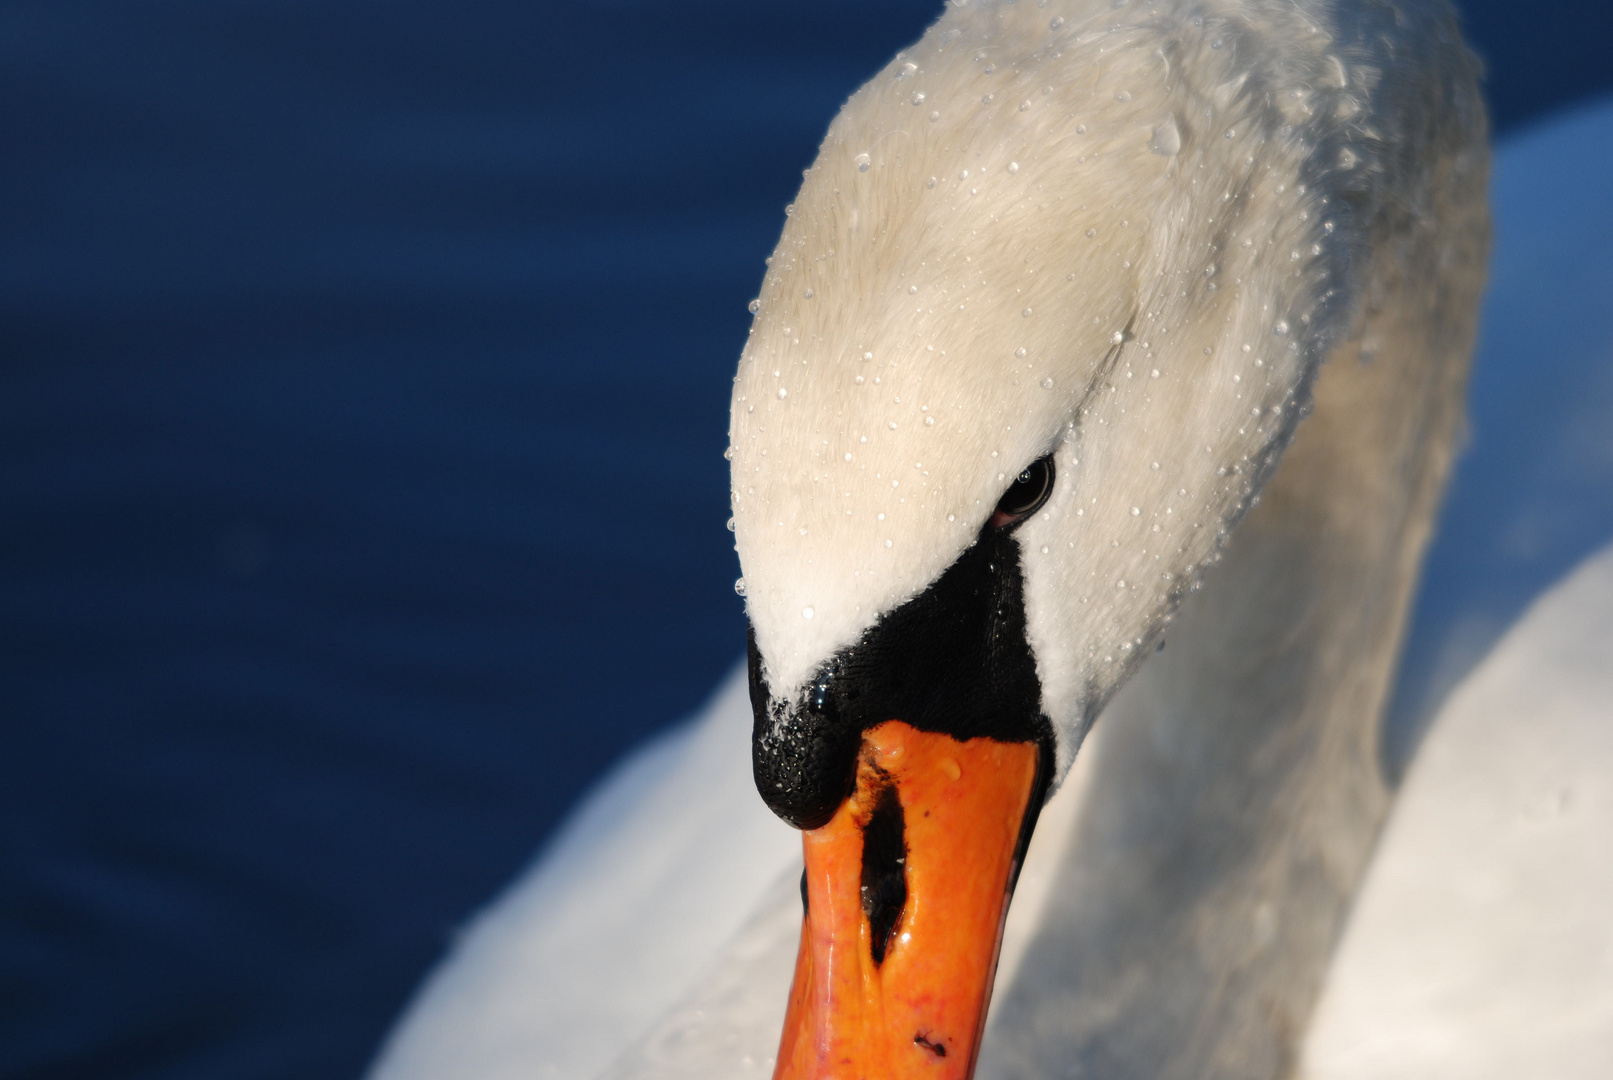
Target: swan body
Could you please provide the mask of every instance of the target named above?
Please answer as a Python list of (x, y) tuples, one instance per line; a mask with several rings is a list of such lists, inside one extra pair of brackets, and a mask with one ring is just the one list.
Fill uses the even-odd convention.
[[(1035, 459), (1055, 462), (1055, 491), (1012, 535), (1045, 735), (1063, 786), (1038, 825), (1007, 936), (981, 1075), (1280, 1075), (1289, 1069), (1390, 797), (1377, 756), (1377, 731), (1418, 563), (1453, 453), (1486, 244), (1484, 127), (1469, 59), (1442, 4), (1333, 6), (1248, 3), (959, 4), (847, 104), (808, 175), (774, 256), (735, 385), (732, 442), (736, 531), (755, 643), (751, 686), (760, 737), (783, 741), (825, 665), (925, 593), (987, 535), (1002, 486)], [(700, 731), (665, 744), (615, 779), (539, 870), (485, 918), (383, 1053), (376, 1076), (762, 1075), (770, 1070), (800, 915), (793, 838), (742, 795), (744, 706), (731, 684)], [(1099, 710), (1105, 723), (1076, 757)]]
[(1412, 767), (1342, 939), (1306, 1042), (1304, 1075), (1311, 1080), (1549, 1076), (1563, 1080), (1604, 1076), (1613, 1062), (1613, 938), (1605, 924), (1613, 877), (1606, 851), (1613, 822), (1613, 553), (1609, 545), (1542, 597), (1450, 697)]

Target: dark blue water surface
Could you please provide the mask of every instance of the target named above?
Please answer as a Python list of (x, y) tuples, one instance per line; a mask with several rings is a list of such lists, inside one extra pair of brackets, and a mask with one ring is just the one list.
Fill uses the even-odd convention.
[[(729, 379), (785, 204), (838, 103), (940, 10), (935, 0), (633, 3), (167, 0), (137, 3), (0, 2), (0, 1077), (352, 1077), (463, 917), (523, 864), (581, 789), (634, 742), (692, 711), (743, 647), (722, 455)], [(1613, 82), (1610, 15), (1594, 0), (1556, 6), (1548, 20), (1524, 6), (1489, 0), (1469, 6), (1503, 129)]]

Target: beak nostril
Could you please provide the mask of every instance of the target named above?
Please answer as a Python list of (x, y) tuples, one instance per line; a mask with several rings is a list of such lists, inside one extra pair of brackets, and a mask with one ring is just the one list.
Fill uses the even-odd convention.
[(875, 964), (882, 964), (890, 942), (900, 921), (907, 900), (905, 824), (903, 809), (894, 785), (887, 784), (879, 789), (875, 798), (873, 811), (864, 829), (861, 886), (862, 906), (871, 930), (871, 954)]

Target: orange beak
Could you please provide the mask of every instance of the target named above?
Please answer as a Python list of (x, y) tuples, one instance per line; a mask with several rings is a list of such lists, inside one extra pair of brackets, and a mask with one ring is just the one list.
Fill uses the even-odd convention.
[(864, 733), (854, 792), (825, 826), (804, 833), (806, 914), (774, 1080), (901, 1080), (909, 1077), (966, 1080), (973, 1072), (997, 961), (1004, 915), (1042, 790), (1039, 745), (978, 738), (962, 741), (890, 720)]

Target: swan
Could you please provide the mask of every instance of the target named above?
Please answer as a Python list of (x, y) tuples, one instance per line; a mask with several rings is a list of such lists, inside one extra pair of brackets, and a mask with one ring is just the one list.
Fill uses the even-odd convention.
[[(773, 1069), (752, 1036), (770, 1026), (778, 1076), (930, 1074), (1038, 1075), (1052, 1067), (1100, 1075), (1279, 1075), (1289, 1069), (1390, 801), (1376, 736), (1418, 566), (1454, 451), (1487, 245), (1485, 126), (1474, 71), (1447, 6), (1260, 2), (1095, 4), (960, 3), (846, 104), (806, 176), (765, 279), (734, 387), (731, 440), (735, 534), (752, 634), (746, 671), (728, 683), (705, 726), (641, 755), (550, 856), (541, 885), (479, 928), (464, 953), (488, 963), (518, 950), (522, 920), (543, 910), (572, 966), (548, 996), (463, 994), (483, 964), (461, 961), (383, 1055), (375, 1075), (496, 1075), (432, 1041), (495, 1001), (510, 1052), (535, 1004), (566, 1023), (575, 1000), (611, 1001), (566, 1057), (511, 1062), (526, 1075), (711, 1075)], [(751, 775), (765, 802), (802, 835), (757, 814)], [(682, 980), (653, 973), (686, 972), (715, 950), (724, 962)], [(607, 1046), (613, 1025), (630, 1029), (630, 1052)], [(982, 1043), (993, 981), (1004, 989)], [(631, 954), (625, 964), (592, 964), (602, 951)], [(567, 890), (585, 872), (602, 887)]]

